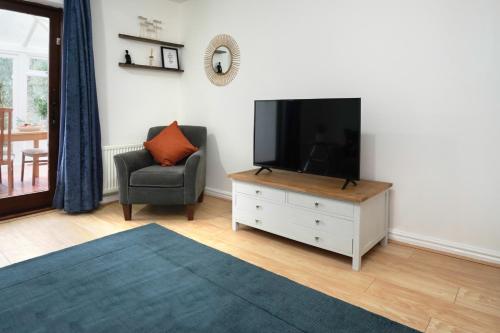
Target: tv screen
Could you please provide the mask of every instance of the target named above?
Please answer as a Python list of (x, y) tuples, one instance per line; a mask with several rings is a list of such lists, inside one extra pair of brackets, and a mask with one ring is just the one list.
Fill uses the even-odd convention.
[(288, 170), (354, 180), (359, 180), (360, 166), (361, 102), (361, 98), (344, 98), (342, 99), (269, 100), (263, 100), (255, 101), (254, 122), (254, 165), (264, 167)]

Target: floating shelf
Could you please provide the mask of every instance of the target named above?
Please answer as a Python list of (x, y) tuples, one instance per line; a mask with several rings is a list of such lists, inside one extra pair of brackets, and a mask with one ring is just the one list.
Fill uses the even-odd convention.
[(180, 72), (184, 72), (184, 70), (180, 69), (175, 69), (165, 68), (157, 66), (142, 65), (134, 64), (119, 63), (119, 66), (122, 67), (127, 68), (146, 69), (152, 70), (167, 71)]
[(118, 34), (119, 39), (120, 38), (138, 41), (143, 42), (156, 44), (174, 47), (177, 48), (183, 48), (184, 46), (185, 45), (170, 42), (152, 39), (135, 36), (131, 35), (123, 34)]

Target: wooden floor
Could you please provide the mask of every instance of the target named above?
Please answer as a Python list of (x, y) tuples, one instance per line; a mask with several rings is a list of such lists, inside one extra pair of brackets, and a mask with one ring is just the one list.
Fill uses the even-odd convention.
[(197, 207), (195, 221), (189, 222), (185, 219), (182, 207), (165, 208), (146, 206), (134, 206), (133, 222), (124, 222), (121, 207), (116, 203), (106, 205), (93, 214), (71, 215), (53, 211), (15, 220), (0, 224), (0, 267), (114, 233), (154, 222), (207, 245), (320, 291), (422, 331), (431, 332), (500, 332), (500, 269), (467, 261), (391, 243), (385, 248), (378, 246), (363, 257), (361, 272), (352, 272), (350, 259), (262, 232), (244, 228), (236, 233), (231, 231), (231, 206), (229, 202), (211, 197), (205, 197), (205, 202)]
[(14, 184), (13, 191), (8, 191), (8, 180), (7, 167), (3, 165), (2, 174), (2, 181), (0, 184), (0, 199), (3, 198), (18, 196), (43, 191), (47, 191), (49, 187), (48, 184), (48, 169), (46, 165), (40, 166), (39, 173), (40, 177), (36, 180), (35, 185), (32, 185), (32, 168), (31, 164), (26, 164), (24, 177), (24, 182), (21, 182), (20, 177), (20, 165), (14, 169)]

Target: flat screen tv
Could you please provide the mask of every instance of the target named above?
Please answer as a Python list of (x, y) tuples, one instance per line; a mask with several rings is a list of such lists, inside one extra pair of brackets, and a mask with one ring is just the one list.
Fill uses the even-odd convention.
[(351, 181), (359, 180), (360, 168), (361, 98), (336, 98), (331, 99), (273, 100), (261, 100), (255, 101), (254, 119), (254, 152), (253, 161), (255, 165), (265, 169), (274, 168), (341, 178)]

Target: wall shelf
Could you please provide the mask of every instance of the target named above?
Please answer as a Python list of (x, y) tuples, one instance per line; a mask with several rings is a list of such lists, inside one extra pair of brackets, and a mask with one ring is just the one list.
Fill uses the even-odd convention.
[(170, 42), (152, 39), (135, 36), (131, 35), (123, 34), (119, 33), (118, 36), (119, 38), (126, 39), (143, 42), (148, 43), (156, 44), (173, 47), (178, 48), (183, 48), (184, 46), (183, 44), (179, 44)]
[(125, 68), (145, 69), (154, 70), (165, 71), (180, 72), (184, 72), (184, 70), (180, 69), (175, 69), (165, 68), (157, 66), (142, 65), (136, 64), (131, 64), (121, 63), (120, 61), (119, 66)]

